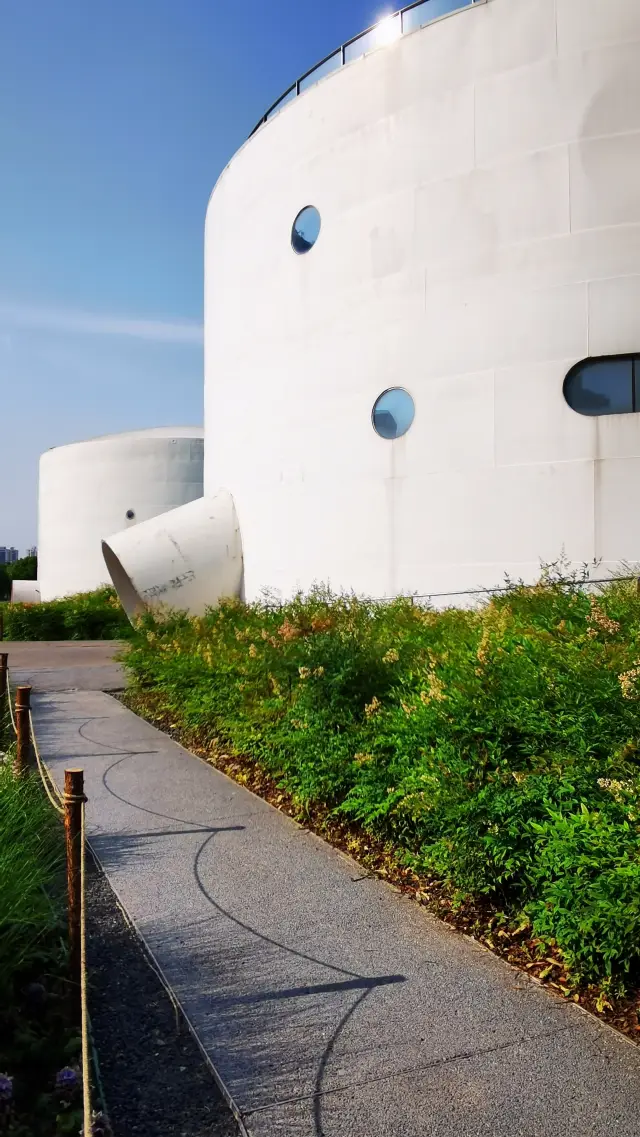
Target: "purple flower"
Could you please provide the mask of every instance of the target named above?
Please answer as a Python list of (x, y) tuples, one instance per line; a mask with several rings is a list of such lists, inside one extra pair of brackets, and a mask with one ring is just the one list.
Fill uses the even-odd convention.
[(13, 1097), (13, 1078), (6, 1074), (0, 1074), (0, 1102), (5, 1103), (11, 1102)]
[(77, 1071), (70, 1067), (65, 1067), (57, 1073), (55, 1083), (56, 1091), (67, 1093), (73, 1092), (79, 1086), (79, 1079)]

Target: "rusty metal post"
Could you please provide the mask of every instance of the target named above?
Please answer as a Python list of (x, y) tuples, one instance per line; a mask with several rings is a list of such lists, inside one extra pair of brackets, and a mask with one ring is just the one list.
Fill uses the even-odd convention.
[(66, 769), (65, 774), (64, 815), (66, 850), (68, 907), (69, 963), (70, 968), (72, 1013), (75, 1026), (81, 1024), (81, 935), (82, 901), (81, 893), (82, 813), (83, 804), (85, 800), (82, 769)]
[(0, 699), (2, 699), (6, 696), (7, 692), (8, 653), (0, 653)]
[(24, 775), (32, 765), (32, 753), (30, 727), (30, 706), (31, 686), (18, 686), (15, 693), (15, 712), (17, 736), (15, 771), (18, 776)]

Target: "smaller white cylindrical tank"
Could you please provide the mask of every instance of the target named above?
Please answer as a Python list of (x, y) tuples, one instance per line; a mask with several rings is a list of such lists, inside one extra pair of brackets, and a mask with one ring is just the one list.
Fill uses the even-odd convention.
[(12, 582), (10, 603), (34, 604), (39, 603), (41, 599), (39, 581), (14, 579)]
[(110, 534), (128, 528), (201, 497), (203, 492), (203, 429), (196, 427), (161, 427), (112, 435), (50, 449), (40, 458), (38, 541), (39, 581), (42, 601), (95, 589), (110, 582), (102, 554), (101, 541)]
[(242, 589), (242, 551), (239, 527), (232, 496), (222, 489), (213, 497), (200, 499), (116, 534), (101, 543), (104, 559), (122, 604), (130, 620), (148, 608), (186, 610), (192, 615), (202, 615), (208, 607), (214, 607), (222, 597), (240, 597)]

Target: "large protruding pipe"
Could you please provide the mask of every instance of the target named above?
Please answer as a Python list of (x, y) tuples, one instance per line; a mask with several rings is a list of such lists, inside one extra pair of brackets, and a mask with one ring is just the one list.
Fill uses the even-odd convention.
[(14, 579), (11, 588), (11, 603), (35, 604), (41, 602), (39, 581)]
[(102, 549), (107, 568), (125, 611), (131, 620), (148, 609), (165, 609), (185, 611), (192, 615), (200, 615), (226, 597), (240, 597), (242, 590), (242, 547), (239, 527), (232, 496), (221, 489), (215, 496), (196, 500), (118, 533), (102, 541)]

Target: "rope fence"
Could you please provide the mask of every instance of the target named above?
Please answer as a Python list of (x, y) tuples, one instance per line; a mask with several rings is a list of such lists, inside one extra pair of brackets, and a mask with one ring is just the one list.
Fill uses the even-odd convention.
[[(66, 849), (68, 927), (72, 1014), (75, 1025), (80, 1028), (81, 1046), (83, 1137), (94, 1137), (97, 1123), (101, 1134), (111, 1134), (107, 1116), (88, 1009), (86, 945), (86, 832), (84, 774), (83, 769), (65, 769), (65, 793), (60, 792), (38, 746), (30, 701), (31, 686), (15, 687), (15, 707), (14, 711), (7, 653), (0, 653), (0, 706), (4, 696), (8, 707), (10, 724), (16, 741), (14, 770), (17, 777), (24, 777), (37, 771), (51, 806), (64, 821)], [(99, 1090), (102, 1109), (99, 1114), (92, 1110), (92, 1065)]]
[(0, 698), (6, 697), (9, 711), (10, 719), (14, 735), (17, 735), (17, 727), (14, 715), (12, 701), (9, 688), (8, 653), (0, 653)]
[(36, 739), (31, 709), (29, 709), (29, 723), (32, 745), (37, 765), (45, 791), (49, 800), (53, 807), (59, 814), (64, 815), (65, 811), (63, 795), (59, 793), (48, 768), (42, 759), (39, 750)]
[(89, 1022), (87, 996), (86, 935), (86, 924), (85, 857), (86, 847), (85, 824), (85, 807), (86, 799), (83, 792), (80, 804), (80, 878), (81, 884), (80, 905), (81, 909), (80, 930), (80, 988), (81, 1022), (82, 1073), (83, 1095), (83, 1115), (84, 1119), (83, 1134), (89, 1137), (93, 1136), (93, 1118), (91, 1104)]

